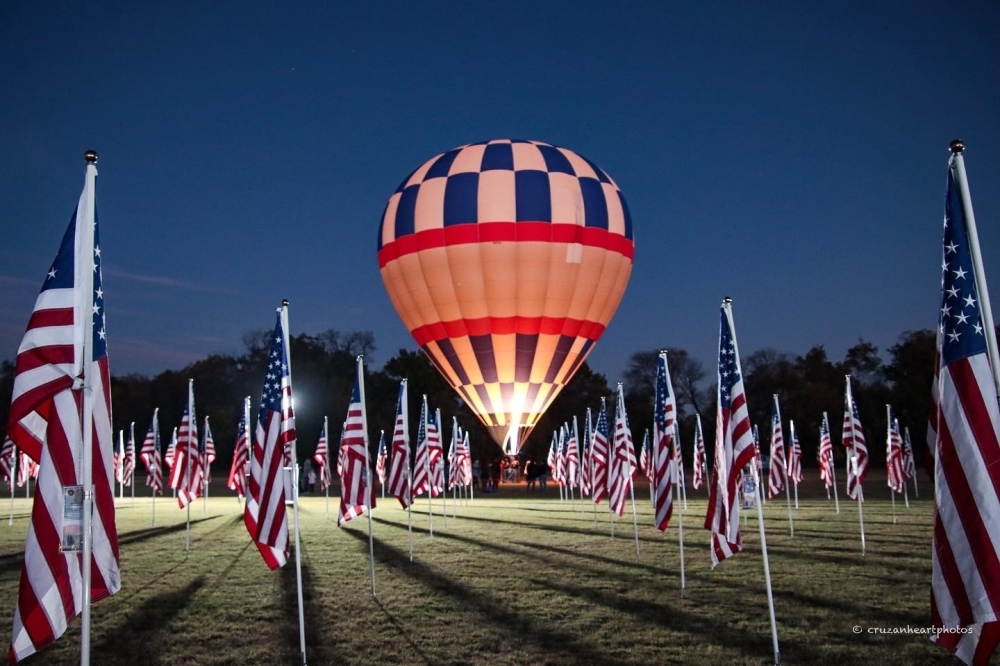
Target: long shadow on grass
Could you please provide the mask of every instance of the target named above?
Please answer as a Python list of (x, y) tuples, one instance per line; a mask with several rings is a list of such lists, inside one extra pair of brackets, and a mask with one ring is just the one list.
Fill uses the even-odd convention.
[[(577, 662), (599, 666), (613, 666), (618, 663), (597, 651), (591, 646), (581, 642), (574, 635), (544, 628), (540, 620), (503, 607), (500, 602), (479, 590), (475, 590), (454, 579), (444, 575), (419, 561), (410, 562), (408, 554), (375, 537), (374, 542), (376, 559), (421, 582), (435, 592), (456, 599), (463, 608), (476, 612), (502, 629), (505, 634), (515, 634), (524, 641), (533, 643), (544, 651), (571, 655)], [(367, 534), (353, 530), (344, 530), (352, 537), (360, 541), (367, 541)]]
[[(503, 524), (547, 532), (559, 532), (569, 534), (591, 536), (602, 533), (593, 529), (587, 529), (561, 526), (545, 525), (515, 521), (493, 518), (486, 518), (464, 515), (461, 520), (494, 524)], [(629, 523), (623, 520), (615, 524), (624, 526), (624, 532), (616, 533), (621, 539), (635, 539)], [(640, 542), (659, 543), (661, 540), (640, 535), (639, 538)], [(413, 510), (413, 515), (427, 515), (426, 511)]]
[(433, 666), (433, 663), (428, 656), (413, 640), (410, 632), (406, 630), (405, 626), (394, 616), (392, 612), (383, 605), (382, 601), (376, 598), (375, 602), (383, 612), (390, 622), (404, 639), (409, 646), (426, 666)]
[(180, 614), (188, 604), (192, 596), (205, 585), (205, 577), (198, 577), (182, 589), (163, 593), (149, 598), (128, 615), (124, 622), (106, 632), (106, 637), (94, 646), (94, 652), (99, 656), (98, 663), (138, 664), (142, 663), (153, 664), (162, 662), (160, 653), (162, 641), (169, 640), (169, 631), (164, 631), (172, 619)]
[[(184, 530), (186, 529), (186, 523), (178, 523), (173, 525), (141, 529), (119, 534), (119, 545), (138, 543), (161, 536)], [(191, 520), (191, 525), (215, 519), (219, 516)]]
[[(336, 652), (334, 645), (322, 641), (317, 629), (325, 619), (317, 605), (313, 594), (314, 586), (311, 567), (309, 566), (307, 553), (300, 540), (302, 560), (301, 571), (306, 650), (309, 661), (318, 664), (328, 664), (345, 663), (345, 657)], [(280, 576), (285, 622), (282, 627), (288, 659), (287, 663), (301, 663), (300, 646), (297, 573), (293, 558), (281, 569)]]

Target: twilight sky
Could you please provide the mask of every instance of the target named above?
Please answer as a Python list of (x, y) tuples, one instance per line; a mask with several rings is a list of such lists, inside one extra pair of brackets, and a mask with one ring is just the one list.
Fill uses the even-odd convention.
[(935, 327), (948, 142), (962, 137), (988, 277), (1000, 276), (1000, 4), (994, 1), (785, 3), (563, 2), (175, 2), (171, 3), (7, 2), (0, 7), (0, 216), (0, 358), (13, 359), (37, 294), (83, 185), (85, 149), (100, 152), (98, 187), (112, 373), (158, 373), (214, 353), (238, 353), (244, 330), (270, 328), (279, 299), (290, 298), (292, 332), (372, 329), (377, 339), (376, 366), (413, 342), (392, 308), (377, 269), (376, 236), (385, 202), (403, 178), (430, 157), (458, 145), (495, 138), (534, 139), (565, 146), (596, 162), (619, 183), (633, 216), (637, 251), (630, 286), (589, 363), (615, 381), (634, 351), (669, 345), (687, 348), (712, 372), (721, 297), (733, 296), (737, 336), (744, 356), (764, 346), (798, 354), (819, 343), (837, 360), (861, 336), (885, 350), (903, 330)]

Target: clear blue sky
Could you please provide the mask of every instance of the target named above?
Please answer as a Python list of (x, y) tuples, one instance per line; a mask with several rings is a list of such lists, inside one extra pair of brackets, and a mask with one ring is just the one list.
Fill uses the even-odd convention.
[(535, 2), (270, 3), (252, 2), (169, 3), (7, 2), (0, 7), (0, 216), (0, 358), (13, 359), (37, 293), (83, 185), (85, 148), (100, 152), (98, 187), (112, 371), (154, 373), (215, 353), (239, 353), (241, 332), (271, 327), (274, 307), (288, 297), (293, 331), (373, 330), (379, 364), (412, 342), (385, 294), (376, 263), (376, 234), (386, 199), (411, 170), (433, 155), (461, 144), (503, 137), (534, 139), (566, 146), (596, 162), (619, 183), (632, 211), (636, 242), (635, 271), (618, 312), (590, 359), (593, 367), (616, 380), (632, 352), (667, 345), (687, 348), (712, 371), (720, 298), (731, 294), (742, 354), (767, 346), (798, 354), (819, 343), (836, 359), (862, 335), (885, 350), (901, 331), (935, 326), (948, 142), (962, 137), (988, 276), (1000, 276), (1000, 2), (852, 2), (821, 3)]

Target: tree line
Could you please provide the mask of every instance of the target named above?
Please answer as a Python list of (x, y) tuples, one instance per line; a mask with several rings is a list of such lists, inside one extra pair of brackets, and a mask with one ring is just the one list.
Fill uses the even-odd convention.
[[(759, 426), (763, 452), (769, 451), (771, 395), (778, 394), (786, 427), (793, 418), (802, 446), (805, 466), (815, 466), (822, 412), (828, 412), (836, 459), (845, 458), (839, 443), (843, 416), (845, 375), (849, 374), (867, 438), (872, 465), (885, 462), (886, 404), (891, 404), (902, 426), (909, 427), (918, 463), (922, 459), (931, 400), (935, 339), (933, 330), (903, 332), (883, 360), (876, 346), (862, 339), (848, 350), (841, 361), (831, 361), (822, 346), (815, 346), (799, 357), (769, 348), (758, 350), (743, 359), (743, 374), (751, 420)], [(391, 442), (400, 379), (408, 378), (410, 440), (415, 444), (422, 397), (426, 393), (431, 409), (441, 408), (445, 446), (450, 441), (452, 416), (469, 432), (473, 458), (488, 464), (503, 454), (481, 423), (421, 352), (401, 349), (378, 370), (369, 367), (377, 347), (372, 332), (342, 332), (331, 329), (317, 335), (301, 334), (290, 338), (299, 461), (312, 457), (325, 416), (329, 416), (331, 446), (336, 446), (349, 403), (357, 354), (366, 356), (366, 406), (373, 459), (382, 429)], [(243, 335), (244, 352), (236, 355), (211, 355), (180, 370), (168, 370), (152, 377), (132, 374), (112, 377), (113, 423), (116, 434), (134, 422), (138, 449), (157, 407), (163, 442), (169, 441), (171, 430), (179, 424), (185, 404), (188, 379), (193, 379), (199, 429), (208, 414), (218, 456), (214, 475), (225, 475), (231, 462), (244, 396), (251, 396), (251, 416), (255, 423), (272, 331), (258, 330)], [(591, 407), (595, 423), (602, 396), (607, 399), (609, 423), (614, 418), (614, 392), (607, 378), (584, 363), (522, 444), (522, 457), (545, 460), (553, 430), (577, 417), (582, 431), (587, 408)], [(711, 461), (716, 407), (714, 367), (708, 371), (684, 349), (666, 347), (677, 402), (681, 439), (686, 463), (690, 466), (696, 418), (700, 414)], [(641, 446), (643, 431), (652, 424), (658, 349), (634, 352), (623, 376), (627, 409), (636, 447)], [(0, 366), (0, 427), (7, 428), (15, 365), (4, 360)]]

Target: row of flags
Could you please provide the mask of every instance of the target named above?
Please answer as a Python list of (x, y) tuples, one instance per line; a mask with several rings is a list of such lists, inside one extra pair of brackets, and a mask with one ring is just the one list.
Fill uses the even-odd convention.
[[(71, 618), (83, 614), (82, 635), (89, 636), (89, 605), (119, 591), (121, 583), (113, 490), (115, 467), (100, 243), (95, 206), (96, 154), (88, 150), (85, 185), (58, 252), (42, 286), (17, 357), (7, 436), (0, 453), (0, 469), (13, 483), (14, 461), (19, 452), (38, 469), (8, 660), (14, 664), (50, 644), (64, 633)], [(941, 300), (929, 440), (936, 463), (931, 593), (931, 623), (943, 631), (931, 639), (972, 665), (986, 664), (1000, 642), (1000, 407), (1000, 362), (960, 143), (955, 141), (949, 163), (944, 226)], [(283, 470), (296, 440), (287, 336), (287, 307), (279, 311), (254, 437), (250, 437), (248, 408), (241, 433), (249, 458), (244, 523), (269, 567), (281, 567), (288, 559), (289, 535)], [(716, 443), (705, 528), (710, 531), (713, 567), (741, 550), (738, 491), (746, 469), (760, 481), (758, 440), (749, 419), (731, 306), (728, 297), (721, 307), (717, 390)], [(595, 428), (584, 424), (588, 453), (579, 458), (580, 481), (596, 503), (607, 498), (612, 511), (621, 516), (638, 466), (619, 384), (612, 437), (603, 402)], [(404, 383), (391, 446), (382, 465), (394, 495), (405, 505), (421, 492), (442, 492), (444, 486), (440, 418), (431, 418), (424, 400), (414, 464), (409, 465)], [(337, 465), (343, 482), (341, 524), (375, 506), (367, 443), (362, 360), (360, 356)], [(676, 407), (662, 354), (664, 384), (658, 378), (653, 442), (646, 463), (653, 476), (657, 526), (666, 529), (678, 470), (675, 433)], [(164, 457), (182, 507), (195, 498), (208, 474), (208, 429), (198, 438), (192, 386), (174, 447)], [(862, 505), (868, 450), (849, 380), (845, 390), (844, 445), (848, 451), (848, 494)], [(889, 483), (895, 493), (912, 467), (912, 456), (890, 411), (887, 444)], [(156, 412), (140, 453), (154, 489), (163, 483)], [(828, 422), (824, 414), (820, 445), (821, 474), (828, 484), (835, 478)], [(759, 521), (776, 663), (779, 657), (763, 521)], [(451, 439), (456, 483), (464, 476), (467, 437), (457, 435)], [(795, 436), (792, 432), (788, 465), (777, 467), (776, 484), (797, 476)], [(695, 486), (701, 484), (699, 459), (704, 457), (699, 424), (695, 447)], [(771, 447), (784, 440), (776, 402)], [(577, 435), (575, 426), (559, 437), (566, 447)], [(128, 451), (122, 450), (120, 469), (124, 480)], [(562, 473), (574, 478), (569, 455)], [(239, 488), (240, 469), (229, 480)]]

